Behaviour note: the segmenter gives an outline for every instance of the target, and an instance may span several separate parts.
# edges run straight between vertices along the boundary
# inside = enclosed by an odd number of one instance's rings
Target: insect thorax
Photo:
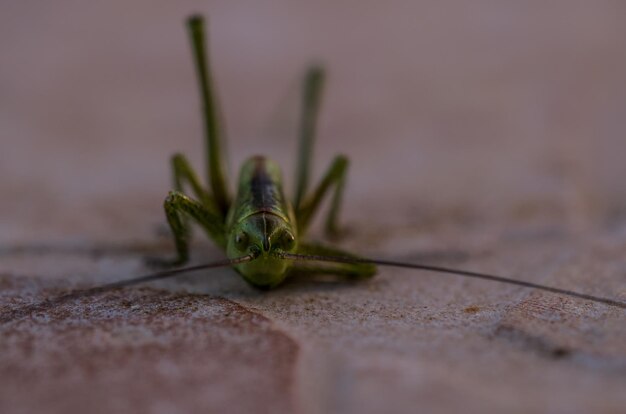
[[[253,254],[259,256],[254,261],[236,267],[246,280],[257,286],[271,286],[281,282],[289,266],[289,262],[281,259],[278,255],[282,252],[295,252],[297,248],[297,238],[295,222],[292,206],[284,196],[280,169],[276,163],[264,157],[258,156],[251,158],[244,163],[240,173],[237,195],[228,216],[227,223],[228,240],[227,245],[227,253],[229,257],[237,257],[243,254]]]

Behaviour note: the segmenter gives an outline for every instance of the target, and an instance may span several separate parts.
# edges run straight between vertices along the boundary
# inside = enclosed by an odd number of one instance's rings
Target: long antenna
[[[382,260],[365,258],[343,257],[282,253],[281,258],[299,261],[311,261],[341,263],[354,264],[371,264],[383,266],[417,269],[430,271],[498,282],[546,291],[553,293],[579,298],[604,304],[624,309],[626,309],[626,303],[617,300],[595,296],[568,290],[510,278],[482,273],[437,266]]]
[[[41,302],[20,308],[6,313],[0,314],[0,323],[4,323],[27,316],[35,312],[40,312],[63,303],[77,298],[91,296],[105,291],[134,285],[151,281],[159,280],[179,275],[179,274],[193,271],[233,266],[253,260],[257,256],[251,255],[247,255],[242,257],[231,259],[226,259],[214,262],[181,268],[167,270],[133,278],[110,283],[91,288],[75,290],[54,298],[48,299]]]
[[[187,272],[223,267],[232,266],[253,260],[256,256],[250,255],[245,256],[233,259],[225,259],[220,261],[192,266],[167,270],[116,282],[114,282],[78,292],[82,295],[86,293],[91,294],[98,293],[102,291],[124,287],[139,284],[146,282],[168,278]]]

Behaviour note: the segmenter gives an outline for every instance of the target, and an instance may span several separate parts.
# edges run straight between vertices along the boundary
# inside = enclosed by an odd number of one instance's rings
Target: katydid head
[[[273,287],[279,284],[285,279],[287,271],[291,265],[290,261],[281,259],[284,253],[295,253],[297,249],[296,234],[295,228],[280,217],[269,213],[258,213],[247,217],[233,226],[230,232],[231,236],[227,242],[227,254],[229,258],[240,257],[244,255],[252,255],[255,259],[235,266],[236,270],[251,284],[257,287]]]

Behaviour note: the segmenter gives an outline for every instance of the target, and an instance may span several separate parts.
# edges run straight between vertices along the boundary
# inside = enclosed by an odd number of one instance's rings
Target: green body
[[[264,157],[256,156],[245,162],[241,169],[237,194],[226,219],[226,230],[228,237],[226,251],[229,258],[234,258],[249,254],[257,256],[255,260],[235,267],[244,278],[254,285],[272,287],[283,281],[292,262],[279,257],[282,252],[297,253],[297,234],[295,214],[291,205],[285,197],[282,187],[282,179],[280,169],[276,163]]]
[[[209,190],[205,189],[184,156],[176,153],[172,159],[175,191],[170,192],[164,203],[165,212],[176,243],[177,257],[171,261],[158,261],[166,265],[180,265],[188,260],[189,227],[187,222],[189,217],[204,228],[211,239],[226,252],[230,259],[250,254],[254,256],[254,260],[234,266],[246,281],[257,287],[270,288],[279,284],[291,273],[328,273],[350,277],[361,278],[373,276],[377,268],[371,264],[334,263],[321,267],[305,266],[281,258],[280,253],[293,253],[350,257],[349,253],[323,245],[306,243],[302,239],[313,217],[325,195],[332,191],[331,207],[326,220],[326,235],[333,236],[338,234],[337,221],[349,161],[343,156],[336,157],[322,180],[313,191],[307,191],[315,126],[318,113],[324,74],[320,67],[312,67],[307,73],[304,83],[303,105],[300,134],[299,160],[294,198],[292,203],[285,197],[280,170],[276,163],[262,156],[252,157],[242,165],[235,199],[231,201],[224,169],[221,136],[209,67],[204,50],[204,27],[202,18],[195,16],[188,21],[200,86],[204,112]],[[189,197],[183,193],[185,185],[192,190],[193,196]]]

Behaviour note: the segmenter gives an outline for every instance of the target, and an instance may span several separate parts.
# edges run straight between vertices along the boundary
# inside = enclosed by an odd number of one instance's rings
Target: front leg
[[[171,164],[173,176],[173,180],[174,188],[177,192],[184,193],[184,188],[185,184],[189,185],[195,197],[210,211],[217,215],[222,215],[215,200],[208,191],[204,189],[197,176],[186,157],[183,154],[177,153],[171,157]]]
[[[168,195],[164,202],[164,207],[168,223],[173,234],[177,252],[177,257],[172,260],[151,260],[154,264],[166,266],[177,266],[186,263],[189,257],[189,226],[183,218],[183,214],[188,216],[202,226],[205,230],[210,238],[214,240],[218,246],[225,248],[226,242],[224,222],[220,215],[216,214],[208,209],[204,204],[192,199],[177,191],[172,191]]]

